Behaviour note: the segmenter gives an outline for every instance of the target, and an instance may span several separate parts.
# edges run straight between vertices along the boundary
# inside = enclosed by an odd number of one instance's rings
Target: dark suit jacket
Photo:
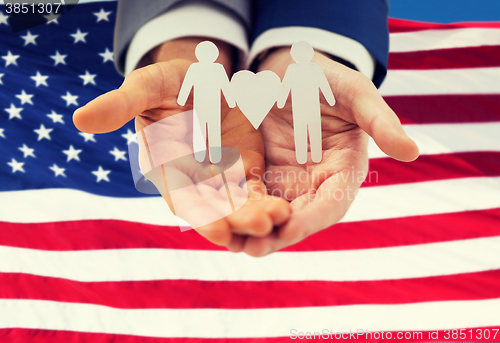
[[[387,0],[244,0],[208,0],[223,6],[238,15],[249,30],[250,42],[266,30],[279,27],[294,26],[302,26],[319,28],[345,36],[360,42],[372,55],[376,61],[375,74],[373,80],[377,87],[381,84],[386,74],[389,43],[387,20],[388,12]],[[147,22],[183,0],[119,0],[115,32],[114,48],[116,65],[119,71],[123,72],[126,49],[138,29]]]

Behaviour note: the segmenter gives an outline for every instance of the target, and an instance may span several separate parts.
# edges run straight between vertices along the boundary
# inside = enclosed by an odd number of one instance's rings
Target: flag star
[[[4,134],[4,131],[6,131],[2,128],[0,128],[0,137],[5,138],[6,138]]]
[[[29,30],[25,36],[21,36],[21,38],[25,41],[24,46],[31,44],[37,45],[36,40],[35,42],[36,38],[40,35],[32,35]]]
[[[33,157],[37,157],[34,154],[34,149],[30,148],[25,144],[22,145],[24,146],[17,148],[24,153],[24,158],[26,158],[30,156]]]
[[[46,139],[51,140],[50,133],[53,129],[46,129],[42,123],[40,129],[35,129],[34,132],[38,134],[38,141],[39,141],[45,138]]]
[[[25,163],[19,162],[17,162],[13,157],[11,161],[6,163],[12,168],[12,173],[19,171],[24,173],[25,172],[23,168],[23,167]]]
[[[15,96],[20,99],[22,105],[26,103],[33,105],[33,104],[32,100],[31,100],[34,95],[32,94],[27,94],[23,89],[21,93],[21,94]]]
[[[137,142],[137,137],[135,133],[134,133],[129,129],[128,129],[126,134],[122,134],[122,138],[123,137],[127,140],[127,144],[130,144],[132,142]]]
[[[89,33],[87,32],[81,32],[80,29],[77,29],[77,32],[73,34],[70,34],[70,36],[71,36],[75,39],[74,44],[75,44],[81,41],[82,42],[86,43],[85,36]]]
[[[67,154],[67,162],[69,162],[74,159],[78,161],[80,161],[79,154],[83,151],[80,149],[74,149],[74,148],[71,144],[68,150],[64,150],[62,151],[66,156]]]
[[[0,73],[0,84],[3,84],[2,77],[5,75],[2,73]]]
[[[47,114],[48,117],[53,120],[54,123],[59,123],[57,122],[64,124],[63,115],[57,114],[55,111],[51,110],[53,111],[49,114]]]
[[[79,96],[73,95],[69,92],[67,91],[66,95],[60,97],[62,98],[66,101],[67,105],[65,106],[68,106],[73,105],[78,106],[77,100]]]
[[[96,17],[97,15],[97,22],[101,21],[102,20],[109,21],[109,16],[112,12],[111,11],[107,12],[106,13],[102,7],[100,11],[100,12],[93,13]]]
[[[9,112],[9,120],[10,120],[14,118],[22,119],[20,112],[24,109],[15,107],[15,105],[11,103],[11,107],[9,108],[4,109],[8,114]]]
[[[3,12],[0,12],[0,25],[5,24],[5,25],[9,25],[8,22],[8,16],[4,15]]]
[[[49,56],[55,61],[55,65],[56,67],[59,63],[67,65],[66,64],[65,59],[67,56],[68,55],[63,55],[56,51],[56,53],[57,54]]]
[[[105,52],[99,54],[103,59],[103,63],[109,61],[113,62],[113,52],[106,48]]]
[[[103,170],[101,166],[99,166],[97,171],[92,171],[92,175],[93,174],[97,177],[97,181],[95,182],[99,182],[102,180],[109,182],[108,174],[112,171],[108,170]]]
[[[5,67],[7,67],[12,64],[16,65],[17,67],[17,59],[21,56],[19,55],[14,55],[10,52],[12,51],[8,51],[7,55],[1,57],[6,61]]]
[[[66,177],[65,172],[65,168],[60,168],[55,164],[52,166],[48,168],[53,171],[55,173],[55,177],[60,176]]]
[[[95,80],[95,76],[96,78],[97,74],[90,74],[86,69],[86,73],[83,75],[79,75],[80,78],[82,78],[84,83],[83,84],[84,86],[90,83],[94,85],[96,85]]]
[[[55,24],[59,24],[58,19],[61,15],[62,14],[51,13],[48,15],[44,16],[48,24],[54,23]]]
[[[43,85],[48,87],[46,80],[50,77],[46,75],[46,76],[41,75],[39,71],[38,70],[36,76],[31,76],[31,80],[32,78],[36,83],[36,87]]]
[[[115,162],[121,160],[127,161],[127,158],[125,156],[126,152],[120,150],[115,147],[114,146],[114,150],[110,151],[109,151],[115,158]]]
[[[95,137],[94,139],[94,134],[87,133],[81,132],[78,134],[80,135],[84,138],[85,142],[89,141],[96,142]]]

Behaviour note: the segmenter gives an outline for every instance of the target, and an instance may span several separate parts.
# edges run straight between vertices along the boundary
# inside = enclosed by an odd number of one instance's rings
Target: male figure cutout
[[[311,158],[314,163],[319,163],[322,159],[322,141],[321,118],[319,90],[321,90],[330,106],[334,106],[335,99],[327,79],[319,65],[310,62],[314,55],[314,51],[311,45],[306,42],[298,42],[292,45],[290,53],[292,58],[296,63],[289,66],[286,72],[282,83],[283,87],[283,93],[277,104],[278,108],[283,108],[290,92],[291,93],[296,159],[299,164],[305,164],[307,161],[307,137],[309,132],[309,137],[311,153]]]
[[[180,90],[177,101],[180,106],[184,106],[193,87],[193,110],[194,114],[193,123],[193,146],[195,158],[198,162],[204,161],[206,154],[207,131],[208,129],[208,142],[210,153],[210,161],[218,164],[221,160],[221,89],[230,108],[237,106],[230,93],[230,83],[224,67],[218,63],[214,63],[219,55],[218,47],[210,41],[205,41],[198,44],[195,50],[195,55],[199,62],[193,64],[189,67]]]

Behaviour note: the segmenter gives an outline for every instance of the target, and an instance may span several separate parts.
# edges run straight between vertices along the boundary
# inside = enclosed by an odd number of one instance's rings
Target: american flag
[[[413,163],[400,163],[385,156],[374,144],[370,144],[370,173],[361,193],[342,222],[280,252],[258,259],[231,253],[204,240],[193,229],[182,233],[161,197],[141,194],[134,188],[126,146],[135,139],[132,123],[112,134],[94,135],[79,133],[70,119],[75,108],[120,85],[122,79],[114,69],[111,50],[116,2],[81,2],[75,9],[55,21],[14,34],[8,28],[4,5],[0,9],[0,342],[143,342],[288,342],[303,332],[329,339],[353,339],[372,342],[389,340],[420,341],[500,341],[500,81],[500,23],[433,24],[390,19],[391,47],[388,77],[379,92],[399,115],[407,133],[417,141],[423,155]],[[361,330],[373,333],[356,336]]]

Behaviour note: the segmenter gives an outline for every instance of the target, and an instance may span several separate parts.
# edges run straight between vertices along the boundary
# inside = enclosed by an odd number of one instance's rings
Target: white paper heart
[[[274,73],[270,71],[262,71],[256,74],[247,70],[243,70],[234,74],[231,80],[231,85],[234,98],[239,108],[255,128],[257,130],[277,100],[281,89],[281,82],[279,77]]]

